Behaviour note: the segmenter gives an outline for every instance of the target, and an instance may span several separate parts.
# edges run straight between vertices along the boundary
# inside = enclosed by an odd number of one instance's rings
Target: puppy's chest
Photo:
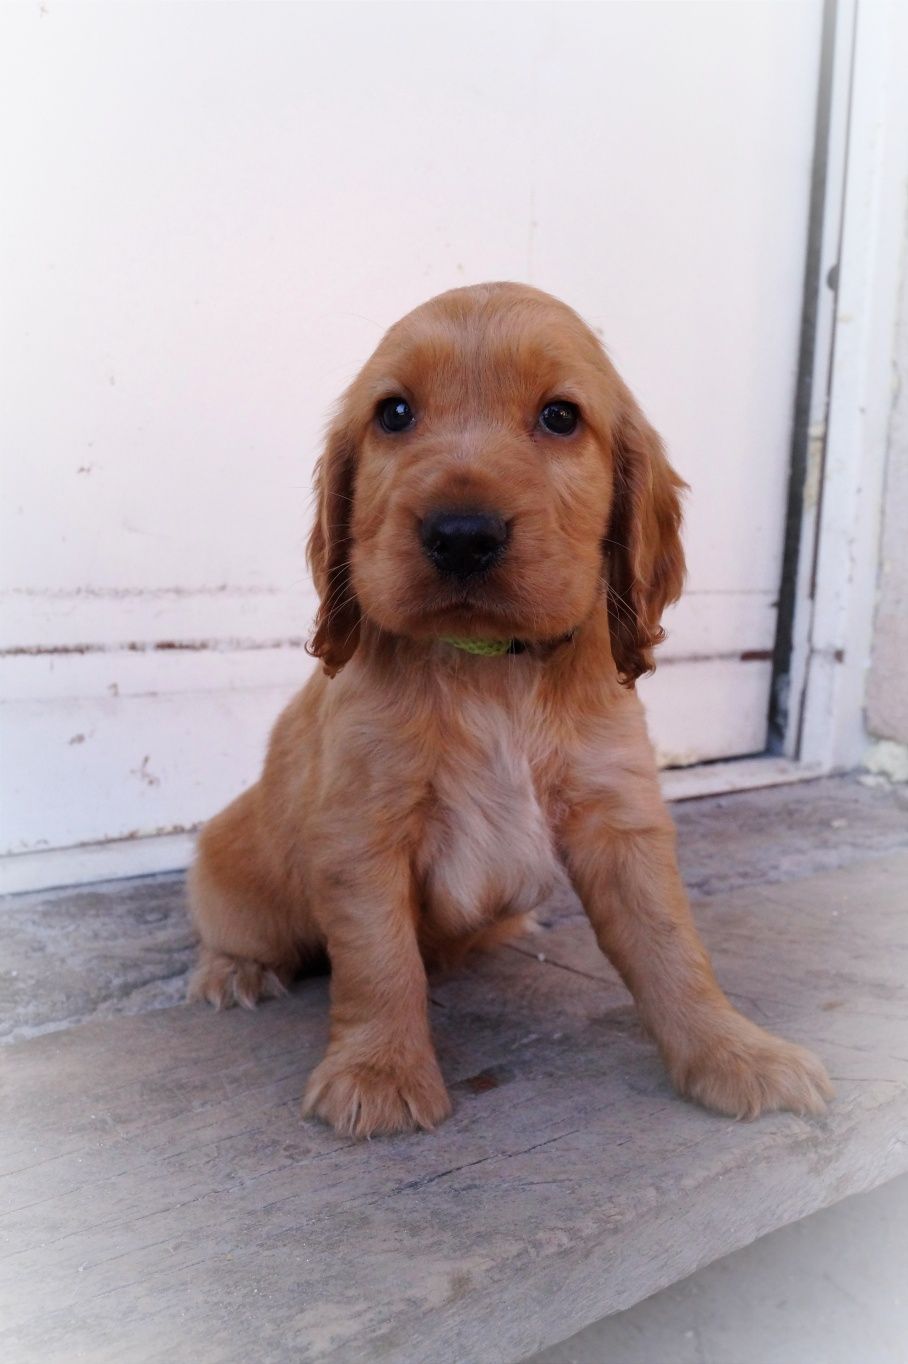
[[[505,913],[530,911],[546,898],[560,872],[552,834],[548,795],[539,775],[542,762],[538,747],[506,713],[489,711],[466,717],[452,731],[433,772],[429,814],[416,868],[424,887],[425,909],[440,930],[455,933],[470,930]]]

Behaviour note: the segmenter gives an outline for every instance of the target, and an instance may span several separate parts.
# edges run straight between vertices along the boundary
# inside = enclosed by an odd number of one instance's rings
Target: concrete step
[[[287,1361],[516,1362],[784,1224],[908,1169],[908,852],[875,849],[839,870],[747,884],[699,903],[698,919],[728,994],[759,1022],[819,1051],[835,1080],[839,1097],[822,1120],[776,1115],[741,1125],[714,1116],[674,1098],[626,996],[573,902],[554,906],[540,935],[432,984],[432,1019],[441,1062],[456,1101],[454,1117],[437,1132],[355,1145],[298,1116],[302,1083],[324,1048],[327,1028],[326,981],[307,980],[288,998],[251,1014],[172,1007],[89,1022],[11,1043],[2,1051],[0,1353],[12,1361]],[[724,840],[712,822],[717,876],[734,856],[730,839],[739,822],[723,812]],[[762,846],[763,862],[787,856],[785,839]]]

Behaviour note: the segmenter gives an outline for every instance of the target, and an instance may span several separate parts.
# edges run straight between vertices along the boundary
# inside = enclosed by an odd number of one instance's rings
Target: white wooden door
[[[303,560],[311,472],[329,406],[389,323],[423,298],[452,285],[485,279],[526,279],[565,298],[597,326],[688,481],[688,595],[671,617],[658,675],[642,685],[663,761],[680,764],[762,750],[765,738],[805,249],[821,3],[665,4],[240,4],[5,6],[2,22],[4,484],[2,570],[4,850],[15,853],[192,827],[256,775],[270,721],[312,666],[301,648],[315,607]]]

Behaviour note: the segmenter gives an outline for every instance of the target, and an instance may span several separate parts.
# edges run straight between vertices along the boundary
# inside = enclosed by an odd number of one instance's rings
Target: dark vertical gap
[[[786,522],[773,661],[767,745],[770,752],[782,752],[790,704],[790,674],[805,483],[808,459],[819,297],[825,282],[820,278],[829,147],[835,38],[838,15],[838,0],[826,0],[824,7],[816,112],[807,244],[802,300],[802,315],[787,497]]]

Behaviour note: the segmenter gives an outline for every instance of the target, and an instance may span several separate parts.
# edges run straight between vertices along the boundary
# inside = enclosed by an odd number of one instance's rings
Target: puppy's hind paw
[[[237,1005],[247,1009],[254,1009],[260,1000],[279,997],[287,993],[288,973],[255,960],[236,957],[203,949],[197,967],[190,980],[188,994],[188,1002],[206,1001],[218,1009],[227,1008]]]

